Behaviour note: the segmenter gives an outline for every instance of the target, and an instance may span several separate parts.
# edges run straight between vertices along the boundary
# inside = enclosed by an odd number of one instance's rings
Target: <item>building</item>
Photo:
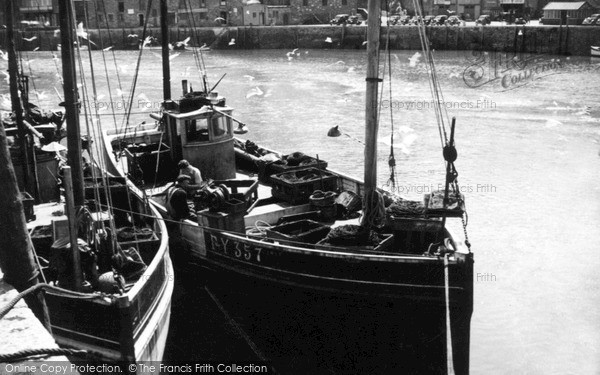
[[[549,2],[543,9],[543,24],[554,25],[564,25],[568,24],[573,25],[580,25],[584,19],[596,12],[596,9],[586,1],[581,2]]]
[[[58,0],[21,0],[16,2],[20,15],[19,19],[23,26],[58,26],[59,21],[58,12]]]

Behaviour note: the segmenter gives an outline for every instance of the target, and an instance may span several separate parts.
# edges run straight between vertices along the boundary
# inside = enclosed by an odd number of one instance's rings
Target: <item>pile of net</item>
[[[396,198],[386,209],[386,213],[388,216],[403,217],[409,216],[412,217],[417,217],[424,216],[426,212],[426,208],[421,202],[415,201],[406,200],[401,198]]]
[[[317,244],[345,247],[346,246],[364,246],[375,247],[379,245],[383,239],[375,232],[364,228],[364,227],[356,225],[344,225],[332,229],[326,237]]]
[[[293,183],[316,180],[320,178],[321,176],[319,173],[310,171],[312,172],[300,173],[291,172],[287,173],[284,173],[278,176],[280,179],[289,183]],[[301,171],[304,172],[306,171]]]

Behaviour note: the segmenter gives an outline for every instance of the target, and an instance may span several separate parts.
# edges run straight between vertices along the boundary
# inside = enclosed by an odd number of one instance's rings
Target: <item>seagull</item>
[[[175,47],[181,49],[186,48],[188,45],[189,40],[190,42],[191,37],[188,37],[182,41],[179,41],[175,43]]]
[[[450,72],[449,78],[460,78],[460,74],[456,72],[452,72],[451,74]]]
[[[368,41],[364,41],[362,44],[363,46],[368,44]]]
[[[216,22],[225,22],[227,21],[223,18],[221,17],[217,17],[213,20]]]
[[[255,79],[255,77],[249,75],[245,75],[242,77],[246,78],[251,81]]]
[[[59,60],[56,54],[52,53],[52,58],[55,62],[59,62],[57,61]]]
[[[169,56],[169,59],[170,61],[174,59],[180,55],[180,53],[176,53],[174,54]]]
[[[410,147],[418,137],[414,129],[407,126],[401,126],[394,135],[394,147],[400,149],[400,151],[407,155],[411,153]],[[391,136],[379,138],[379,142],[383,143],[387,145],[391,145]]]
[[[58,37],[60,33],[60,31],[61,30],[58,29],[54,30],[53,36],[56,37]]]
[[[0,58],[2,58],[2,59],[7,61],[8,59],[8,52],[3,52],[1,49],[0,52]]]
[[[23,41],[24,40],[28,42],[31,42],[36,39],[37,39],[37,36],[32,36],[34,37],[28,38],[23,37]]]
[[[35,51],[39,50],[40,47],[37,47],[32,50]]]
[[[333,43],[332,39],[330,38],[332,37],[327,37],[325,40],[326,43]]]
[[[7,84],[9,84],[10,74],[4,71],[1,72],[5,75],[5,80]]]
[[[39,99],[37,100],[45,99],[47,96],[44,91],[39,92],[34,90],[35,91],[33,91],[36,96]]]
[[[123,96],[123,94],[122,90],[117,88],[116,91],[117,96]]]
[[[111,50],[113,47],[114,46],[110,46],[105,48],[101,51],[103,51],[106,52]]]
[[[88,33],[84,30],[83,25],[83,23],[82,22],[77,25],[76,35],[86,40],[90,43],[95,46],[96,44],[92,41],[88,39]]]
[[[349,67],[347,72],[350,73],[355,71],[355,67]]]
[[[232,38],[228,45],[230,46],[235,45],[235,38]]]
[[[142,48],[144,48],[152,43],[152,38],[153,37],[149,36],[145,38],[142,44]]]
[[[138,34],[128,34],[127,38],[138,38]]]
[[[418,64],[420,57],[421,59],[421,54],[418,52],[417,52],[411,57],[407,59],[411,62],[409,62],[409,66],[414,67]]]
[[[249,91],[246,95],[246,99],[248,99],[254,96],[262,96],[264,93],[258,86],[253,89]]]

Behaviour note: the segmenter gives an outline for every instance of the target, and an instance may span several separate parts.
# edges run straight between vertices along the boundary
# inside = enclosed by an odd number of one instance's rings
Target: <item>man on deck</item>
[[[180,171],[179,175],[186,175],[191,178],[190,185],[200,185],[202,181],[201,173],[199,169],[191,165],[187,160],[183,159],[178,163],[178,167]]]

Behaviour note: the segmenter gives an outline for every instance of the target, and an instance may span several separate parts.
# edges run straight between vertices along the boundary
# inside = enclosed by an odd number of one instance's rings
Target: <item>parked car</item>
[[[600,14],[592,14],[592,15],[588,17],[583,20],[582,25],[596,25],[598,20],[599,18],[600,20]]]
[[[347,14],[338,14],[331,20],[329,21],[330,25],[341,25],[346,23],[350,16]]]
[[[414,16],[410,19],[409,24],[414,25],[416,25],[420,23],[421,19],[421,18],[422,17],[414,15],[416,16]]]
[[[428,15],[424,17],[423,21],[425,25],[431,25],[433,21],[435,18],[436,17],[432,15]]]
[[[406,15],[402,16],[401,15],[397,22],[397,25],[408,25],[410,23],[411,19],[411,17]]]
[[[389,25],[397,25],[400,17],[399,15],[391,15],[390,17],[389,15],[388,21]]]
[[[489,15],[482,15],[476,20],[476,24],[479,25],[487,25],[491,24],[491,19]]]
[[[357,15],[352,15],[354,16],[350,16],[346,22],[347,24],[352,25],[360,25],[361,23],[361,21]]]
[[[460,17],[461,16],[457,16],[453,15],[455,16],[451,16],[446,20],[445,24],[449,26],[456,26],[461,25],[463,21]]]
[[[444,15],[438,15],[432,20],[431,24],[434,25],[444,25],[446,21],[448,18],[448,16]]]
[[[514,19],[514,24],[519,25],[523,25],[527,24],[527,20],[525,18],[521,17],[518,17]]]

